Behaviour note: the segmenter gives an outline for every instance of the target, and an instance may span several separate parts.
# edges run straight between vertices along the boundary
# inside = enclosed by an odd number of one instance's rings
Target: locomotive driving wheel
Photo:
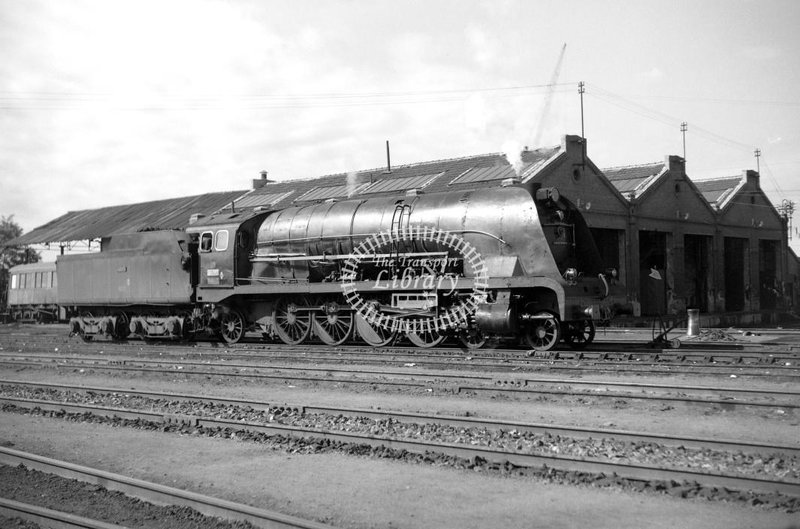
[[[566,340],[573,349],[582,349],[592,342],[595,336],[596,331],[594,321],[587,319],[586,319],[570,323],[567,330]]]
[[[232,309],[220,315],[220,325],[219,334],[225,342],[233,344],[241,341],[245,334],[245,329],[246,325],[245,320],[241,313],[236,310]]]
[[[396,338],[396,331],[379,325],[373,325],[365,318],[360,314],[356,314],[354,317],[356,327],[358,334],[364,342],[373,347],[381,347],[391,344]]]
[[[292,345],[297,345],[301,343],[309,336],[312,326],[313,315],[306,305],[299,301],[291,298],[283,297],[278,299],[273,314],[274,328],[279,337],[285,344]]]
[[[412,344],[422,348],[429,348],[437,346],[443,342],[447,336],[446,334],[436,327],[431,319],[414,319],[407,322],[406,336]]]
[[[352,311],[349,310],[335,301],[329,301],[322,304],[320,313],[315,313],[313,317],[313,324],[314,332],[326,345],[339,345],[345,342],[351,337],[354,326],[354,319]]]
[[[560,341],[561,335],[561,327],[557,317],[554,314],[547,312],[536,313],[525,332],[525,339],[528,345],[535,350],[540,351],[546,351],[552,349]]]

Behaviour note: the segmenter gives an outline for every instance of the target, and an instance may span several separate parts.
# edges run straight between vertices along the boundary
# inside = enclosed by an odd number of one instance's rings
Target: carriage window
[[[51,271],[53,272],[50,272],[51,276],[51,280],[50,282],[51,288],[56,288],[57,286],[57,276],[55,271]]]
[[[47,289],[51,288],[51,273],[47,272],[42,272],[43,277],[42,278],[42,287]]]
[[[223,251],[227,250],[228,245],[229,233],[227,230],[221,230],[216,233],[215,246],[215,251]]]
[[[34,288],[41,288],[42,284],[42,273],[38,272],[34,272]]]
[[[11,289],[17,289],[18,287],[18,276],[17,274],[13,274],[11,277]]]
[[[200,249],[201,252],[210,252],[212,249],[212,242],[213,236],[212,232],[205,232],[201,234]]]

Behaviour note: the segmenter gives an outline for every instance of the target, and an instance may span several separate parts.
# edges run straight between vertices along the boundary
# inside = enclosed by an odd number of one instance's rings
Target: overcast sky
[[[386,140],[390,140],[393,165],[559,144],[563,134],[581,134],[578,81],[586,82],[584,101],[588,156],[601,168],[663,160],[666,155],[683,153],[680,122],[687,121],[687,173],[694,179],[737,175],[756,166],[753,149],[761,148],[761,185],[775,204],[791,198],[800,209],[800,3],[795,0],[594,1],[490,0],[358,1],[0,0],[0,215],[13,215],[26,232],[68,211],[218,191],[246,189],[263,168],[279,181],[384,166]],[[793,247],[800,251],[800,236],[794,236]],[[556,65],[566,42],[560,72]]]

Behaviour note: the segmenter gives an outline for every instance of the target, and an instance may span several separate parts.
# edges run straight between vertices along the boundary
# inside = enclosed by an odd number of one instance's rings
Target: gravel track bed
[[[198,416],[224,420],[263,423],[274,423],[302,428],[365,434],[396,439],[407,439],[485,447],[510,452],[541,455],[555,455],[671,468],[748,477],[762,477],[767,476],[789,482],[800,482],[800,459],[782,454],[758,454],[666,446],[649,442],[631,442],[602,438],[576,439],[563,436],[511,430],[480,427],[462,427],[433,423],[412,423],[389,418],[383,419],[325,414],[304,414],[297,410],[285,407],[272,407],[267,410],[201,401],[170,400],[128,395],[121,393],[72,392],[48,388],[32,388],[21,386],[0,385],[0,394],[11,397],[121,408],[166,414]]]
[[[786,496],[779,493],[767,493],[733,490],[723,487],[709,487],[696,482],[679,482],[672,480],[655,480],[643,481],[624,478],[615,474],[595,473],[555,469],[547,467],[520,467],[509,462],[499,463],[490,462],[480,457],[466,458],[431,452],[422,454],[383,446],[373,446],[325,439],[301,438],[267,434],[241,429],[195,426],[146,421],[141,419],[108,418],[85,413],[54,412],[37,408],[29,409],[6,404],[0,408],[2,412],[61,419],[77,423],[89,423],[178,434],[257,443],[287,454],[320,454],[336,452],[351,456],[393,459],[404,463],[452,467],[456,469],[496,475],[538,479],[548,483],[615,488],[642,493],[666,494],[673,497],[690,499],[695,498],[741,504],[759,508],[776,509],[789,513],[800,512],[800,498]]]
[[[189,507],[175,506],[158,506],[126,495],[117,491],[110,491],[101,486],[49,474],[19,466],[0,465],[0,497],[114,524],[141,529],[254,529],[253,525],[247,522],[237,521],[230,522],[204,515]],[[25,525],[6,525],[0,517],[0,527],[28,527]],[[30,527],[39,527],[35,523]]]

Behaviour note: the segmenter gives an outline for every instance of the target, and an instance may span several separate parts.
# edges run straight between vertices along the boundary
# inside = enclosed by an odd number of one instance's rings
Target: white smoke
[[[505,154],[506,158],[518,177],[521,175],[524,165],[522,158],[523,145],[515,140],[507,140],[502,147],[502,152]]]
[[[346,182],[347,187],[346,189],[348,198],[355,194],[357,187],[357,172],[348,172]]]

